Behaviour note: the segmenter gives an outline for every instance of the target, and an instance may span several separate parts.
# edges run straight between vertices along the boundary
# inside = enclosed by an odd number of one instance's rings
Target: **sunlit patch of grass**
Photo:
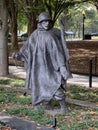
[[[98,102],[98,89],[88,89],[82,86],[71,85],[71,86],[67,88],[67,90],[66,95],[70,98],[81,100],[87,100],[95,102]]]
[[[11,90],[7,90],[1,89],[0,94],[0,102],[9,103],[13,102],[16,103],[24,105],[25,104],[29,104],[27,105],[31,104],[31,96],[24,96],[21,94],[19,94]]]
[[[8,85],[12,87],[23,87],[25,84],[25,80],[23,79],[12,78],[8,78],[6,79],[0,79],[0,84],[4,85]]]
[[[0,123],[0,130],[8,130],[6,126],[5,125],[1,125]]]

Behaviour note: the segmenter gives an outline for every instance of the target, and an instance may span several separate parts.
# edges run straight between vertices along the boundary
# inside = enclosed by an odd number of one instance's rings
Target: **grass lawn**
[[[51,127],[52,127],[53,119],[54,117],[51,115],[45,114],[43,110],[35,111],[31,103],[31,97],[30,95],[24,96],[23,93],[17,92],[19,91],[14,91],[10,89],[6,88],[0,88],[0,112],[3,112],[20,117],[25,117],[23,118],[28,119],[37,123],[41,125],[45,125]],[[82,107],[70,104],[67,104],[68,108],[72,111],[63,115],[56,115],[57,123],[57,129],[55,130],[98,130],[98,110],[96,109],[92,109],[84,107]],[[66,93],[67,97],[82,100],[88,100],[95,103],[98,103],[98,89],[88,89],[84,87],[74,86],[76,85],[68,87]],[[7,78],[9,79],[0,79],[0,84],[4,84],[9,85],[13,88],[21,87],[21,89],[24,85],[24,80],[20,79],[13,79]],[[56,107],[58,105],[54,100],[53,103],[54,107]],[[1,127],[4,127],[0,125],[0,130],[1,130]]]

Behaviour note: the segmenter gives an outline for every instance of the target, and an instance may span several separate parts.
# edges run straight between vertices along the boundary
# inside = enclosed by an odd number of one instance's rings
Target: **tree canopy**
[[[66,14],[68,13],[69,9],[73,8],[71,7],[75,8],[80,4],[84,2],[88,2],[96,6],[97,9],[98,4],[97,0],[39,0],[41,1],[37,0],[10,0],[12,1],[8,0],[5,0],[7,6],[8,14],[9,15],[11,30],[10,28],[12,35],[12,48],[15,49],[13,48],[18,48],[17,37],[17,30],[22,27],[22,24],[27,23],[27,32],[29,35],[33,32],[32,31],[36,29],[37,25],[37,18],[39,14],[43,11],[45,11],[49,12],[50,15],[53,21],[53,25],[54,25],[56,21],[62,12],[66,12]]]

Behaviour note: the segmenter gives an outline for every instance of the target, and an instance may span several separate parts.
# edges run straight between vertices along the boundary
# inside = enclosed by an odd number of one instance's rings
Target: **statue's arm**
[[[67,70],[66,66],[62,66],[61,68],[60,66],[60,70],[61,76],[62,76],[64,80],[67,80],[69,76],[69,74]]]
[[[15,52],[12,54],[12,58],[16,60],[20,60],[21,61],[23,56],[22,55],[20,52]]]
[[[12,58],[16,60],[23,61],[25,61],[27,56],[28,56],[28,43],[29,45],[28,39],[20,49],[18,52],[14,52],[12,55]]]

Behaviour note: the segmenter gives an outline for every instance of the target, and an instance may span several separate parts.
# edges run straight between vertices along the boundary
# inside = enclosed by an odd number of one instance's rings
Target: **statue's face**
[[[50,21],[48,20],[44,20],[46,21],[42,21],[41,24],[44,29],[47,30],[50,28]]]

